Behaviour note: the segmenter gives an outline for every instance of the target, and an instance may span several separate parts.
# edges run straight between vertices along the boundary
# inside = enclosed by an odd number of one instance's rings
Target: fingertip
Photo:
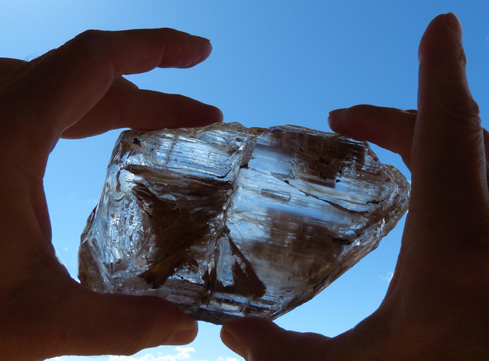
[[[193,36],[198,39],[196,46],[197,53],[201,56],[197,57],[195,62],[189,65],[189,67],[191,67],[198,64],[202,62],[208,58],[212,52],[212,47],[211,43],[209,39],[197,36]]]
[[[462,35],[462,26],[460,21],[457,16],[454,13],[450,12],[449,13],[441,15],[446,24],[449,28],[455,35],[460,36]]]
[[[191,319],[191,321],[186,323],[184,327],[176,329],[173,334],[168,337],[163,344],[168,345],[183,345],[191,343],[196,337],[198,333],[198,324],[196,320]]]
[[[213,48],[210,40],[206,38],[202,37],[198,37],[200,40],[202,44],[203,51],[209,54],[211,53]]]
[[[331,130],[336,131],[339,126],[340,125],[343,118],[345,108],[341,108],[329,112],[328,120],[328,124],[331,129]]]
[[[75,311],[69,312],[70,325],[74,327],[72,341],[71,350],[83,355],[94,354],[119,354],[130,355],[142,349],[162,345],[181,345],[191,343],[195,338],[198,331],[198,325],[196,321],[187,315],[175,305],[161,298],[148,296],[137,296],[110,294],[101,294],[85,289],[77,288],[77,299],[84,299],[82,306]]]
[[[259,350],[267,346],[263,343],[272,346],[273,340],[277,338],[277,334],[281,334],[285,331],[270,320],[253,317],[244,317],[246,318],[237,319],[229,322],[224,325],[221,330],[221,340],[230,349],[243,357],[245,357],[247,353],[252,353],[256,350]]]
[[[452,12],[449,12],[445,14],[441,14],[437,16],[431,21],[429,26],[436,26],[444,24],[444,25],[449,27],[455,34],[457,34],[461,33],[462,29],[461,23],[456,15]]]
[[[224,325],[221,331],[221,339],[226,346],[244,358],[251,360],[310,360],[323,359],[325,355],[327,337],[314,333],[303,333],[288,331],[280,327],[270,320],[261,318],[246,317],[240,319],[234,320]]]
[[[445,128],[447,119],[461,119],[460,115],[466,116],[479,122],[479,109],[472,96],[468,84],[466,72],[466,57],[463,46],[462,35],[462,29],[459,19],[452,13],[437,16],[429,25],[422,38],[419,48],[419,73],[418,106],[420,114],[428,115],[433,120],[437,119],[434,115],[443,115]]]
[[[356,137],[362,139],[362,131],[366,124],[365,120],[369,120],[377,116],[379,107],[363,104],[350,107],[334,110],[329,113],[328,122],[331,129],[336,132],[347,136]]]
[[[178,112],[178,117],[176,117],[172,128],[183,127],[200,127],[210,125],[210,124],[222,122],[224,117],[222,111],[217,107],[196,101],[192,101],[192,103],[188,102],[186,107]]]
[[[140,309],[140,322],[147,327],[148,334],[155,337],[154,345],[183,345],[192,342],[196,337],[198,333],[198,322],[183,312],[179,307],[172,303],[163,299],[157,297],[135,296],[124,296],[127,297],[134,297],[138,298],[141,304]]]
[[[206,60],[210,55],[212,51],[212,46],[209,39],[203,37],[192,35],[192,39],[191,50],[194,55],[192,58],[188,58],[188,60],[186,63],[185,61],[175,67],[182,68],[190,68]]]
[[[223,122],[224,116],[221,110],[218,108],[214,106],[208,106],[207,114],[205,119],[208,124],[216,123],[219,122]]]
[[[416,119],[417,111],[413,110],[405,111],[394,108],[379,107],[370,105],[363,104],[344,109],[340,109],[330,112],[328,120],[331,129],[340,134],[350,137],[371,142],[401,155],[406,164],[410,164],[411,145]]]
[[[220,335],[221,339],[225,346],[229,348],[229,349],[243,357],[244,357],[244,355],[240,345],[240,343],[229,329],[228,327],[224,326],[221,330]]]
[[[151,42],[155,54],[160,54],[160,62],[157,66],[161,68],[177,68],[184,69],[192,67],[202,62],[207,59],[212,51],[212,46],[209,39],[199,36],[169,28],[159,28],[161,29],[137,30],[132,32],[136,35],[140,36],[145,35],[146,42]],[[131,32],[125,32],[131,36]]]
[[[456,54],[459,52],[463,55],[462,40],[462,26],[456,15],[450,12],[450,13],[440,15],[433,19],[428,26],[421,40],[418,52],[418,57],[420,62],[426,59],[436,59],[440,58],[442,59],[447,57],[446,51]]]

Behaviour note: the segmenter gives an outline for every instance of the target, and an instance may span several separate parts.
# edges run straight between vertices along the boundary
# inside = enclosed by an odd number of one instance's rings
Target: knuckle
[[[48,61],[47,59],[49,59],[56,53],[56,49],[52,49],[50,50],[44,54],[38,57],[34,58],[26,63],[26,71],[38,71],[40,67]]]
[[[76,36],[73,40],[74,46],[80,47],[84,50],[88,52],[95,52],[93,53],[101,52],[109,48],[110,42],[109,38],[104,31],[96,30],[90,29],[92,30],[87,30]]]
[[[144,347],[139,345],[138,343],[133,341],[129,341],[122,344],[122,349],[116,352],[119,354],[125,356],[131,356],[144,349]]]
[[[457,122],[459,122],[467,125],[471,125],[476,127],[480,127],[481,121],[479,114],[479,107],[476,101],[470,96],[465,99],[461,99],[451,102],[445,112],[447,114],[447,118],[452,119]]]
[[[132,355],[138,352],[143,349],[150,347],[154,347],[158,346],[158,342],[152,342],[152,338],[154,338],[154,336],[148,329],[144,329],[142,325],[132,329],[131,334],[131,338],[126,338],[120,345],[121,349],[117,352],[127,356]],[[150,325],[149,330],[153,329]]]
[[[365,104],[361,104],[350,107],[348,110],[355,113],[362,114],[369,113],[374,111],[378,108],[376,107],[371,105]]]
[[[479,106],[477,102],[471,98],[468,105],[468,112],[469,114],[478,118],[479,118],[480,110]]]
[[[128,356],[133,355],[145,348],[150,347],[154,347],[158,345],[152,345],[147,343],[145,339],[146,334],[142,329],[131,330],[131,337],[122,337],[118,338],[112,348],[111,352],[116,353],[120,355]]]

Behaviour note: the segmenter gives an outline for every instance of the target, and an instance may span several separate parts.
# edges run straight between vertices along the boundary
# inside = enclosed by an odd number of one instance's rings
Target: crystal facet
[[[113,152],[100,202],[90,216],[82,236],[79,254],[79,278],[84,285],[101,292],[156,295],[173,302],[194,318],[220,324],[237,317],[256,316],[274,319],[312,298],[377,246],[380,239],[390,231],[406,211],[410,188],[408,182],[396,168],[381,164],[366,142],[295,126],[280,126],[267,129],[244,127],[237,123],[211,125],[203,128],[170,130],[150,132],[126,131],[122,133]]]

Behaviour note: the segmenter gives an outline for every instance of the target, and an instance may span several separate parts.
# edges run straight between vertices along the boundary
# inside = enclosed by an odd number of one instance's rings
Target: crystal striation
[[[176,304],[194,318],[220,324],[237,317],[254,316],[274,319],[312,298],[377,246],[381,238],[391,230],[406,211],[410,189],[409,183],[396,168],[381,164],[366,142],[295,126],[280,126],[267,129],[244,127],[237,123],[211,125],[203,128],[169,130],[149,132],[127,131],[122,133],[112,154],[100,202],[90,216],[81,238],[79,254],[79,278],[84,285],[101,292],[160,296]]]

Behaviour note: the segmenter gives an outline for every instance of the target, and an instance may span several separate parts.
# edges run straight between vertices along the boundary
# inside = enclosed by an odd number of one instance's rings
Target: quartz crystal
[[[335,134],[316,131],[296,126],[280,126],[269,128],[246,128],[237,123],[211,125],[203,128],[168,130],[150,132],[126,131],[122,133],[112,154],[101,199],[89,218],[81,239],[79,254],[79,278],[84,285],[101,292],[160,296],[176,304],[194,318],[220,324],[237,317],[254,316],[274,319],[312,298],[377,246],[381,238],[391,230],[406,211],[410,190],[409,183],[397,169],[381,163],[366,143]]]

